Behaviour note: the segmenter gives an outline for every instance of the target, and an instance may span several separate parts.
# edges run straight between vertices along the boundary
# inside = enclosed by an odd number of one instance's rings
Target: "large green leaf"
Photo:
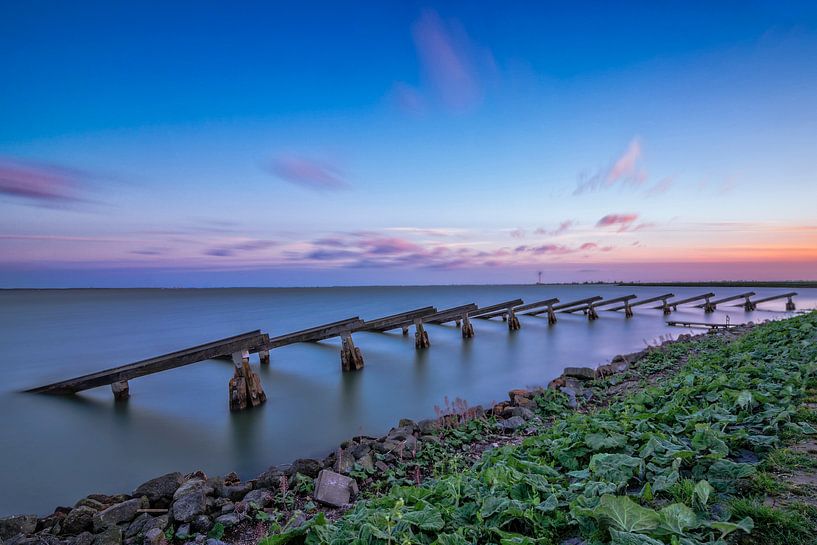
[[[643,460],[638,458],[623,454],[615,454],[601,453],[593,455],[589,463],[589,468],[593,476],[598,480],[608,481],[620,485],[626,484],[643,466]]]
[[[699,527],[700,523],[697,516],[693,510],[681,503],[674,503],[663,508],[659,511],[660,521],[660,528],[665,531],[679,535],[684,535],[689,530]]]
[[[624,446],[627,442],[626,436],[614,433],[609,435],[604,433],[593,433],[587,435],[585,438],[585,444],[593,450],[596,451],[610,449],[616,449]]]
[[[717,521],[711,522],[710,526],[721,531],[721,538],[739,529],[750,534],[754,526],[753,520],[749,517],[747,517],[736,523]]]
[[[664,543],[658,540],[643,534],[634,533],[621,531],[610,528],[610,534],[612,539],[611,544],[614,545],[664,545]]]
[[[653,530],[660,525],[660,515],[652,509],[642,507],[626,496],[618,496],[606,495],[601,498],[600,504],[591,512],[595,518],[606,521],[617,529],[629,532],[641,532]]]
[[[416,526],[422,530],[427,531],[440,531],[445,525],[443,518],[439,510],[429,506],[421,510],[404,513],[402,520]]]
[[[701,507],[705,507],[707,505],[709,498],[714,490],[714,488],[705,480],[700,480],[695,486],[693,491],[693,495],[695,500]]]

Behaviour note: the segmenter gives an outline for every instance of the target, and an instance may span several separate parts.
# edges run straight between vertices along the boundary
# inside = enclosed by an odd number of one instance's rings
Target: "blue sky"
[[[32,2],[3,3],[0,17],[0,286],[284,285],[530,281],[540,269],[548,280],[779,278],[814,278],[817,262],[817,227],[813,210],[817,158],[817,6],[807,2],[700,2],[440,3],[267,3],[211,6],[195,3]]]

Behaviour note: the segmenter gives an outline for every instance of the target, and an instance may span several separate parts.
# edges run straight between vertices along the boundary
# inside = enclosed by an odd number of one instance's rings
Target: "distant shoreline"
[[[632,286],[643,287],[654,286],[677,287],[768,287],[811,288],[817,288],[817,281],[811,281],[803,280],[801,281],[723,281],[701,282],[625,282],[615,284],[621,286]]]

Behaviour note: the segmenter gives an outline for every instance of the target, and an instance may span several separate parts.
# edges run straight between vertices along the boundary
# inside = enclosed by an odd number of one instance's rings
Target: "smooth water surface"
[[[358,434],[382,435],[402,417],[420,419],[435,416],[434,406],[459,397],[474,405],[503,400],[509,389],[546,384],[567,366],[598,366],[617,354],[638,350],[664,336],[688,332],[667,326],[660,311],[637,306],[635,318],[627,320],[621,312],[602,312],[599,320],[590,323],[583,315],[559,314],[559,323],[549,328],[546,318],[521,316],[522,330],[510,333],[502,320],[474,320],[475,338],[464,341],[455,325],[427,326],[432,348],[416,352],[412,335],[357,333],[354,340],[365,356],[365,369],[355,373],[340,373],[339,339],[274,349],[271,365],[258,371],[269,400],[262,407],[241,413],[229,413],[226,388],[233,371],[230,362],[208,361],[133,380],[129,402],[115,404],[108,386],[68,397],[21,394],[21,390],[256,329],[277,335],[353,316],[369,319],[428,305],[441,309],[472,302],[484,306],[518,297],[530,302],[556,296],[565,302],[597,294],[609,298],[634,292],[642,298],[669,292],[685,297],[713,290],[719,297],[750,290],[739,288],[652,288],[530,285],[526,286],[373,287],[359,288],[139,290],[0,290],[0,417],[3,421],[0,436],[0,515],[19,512],[49,513],[56,505],[70,505],[88,493],[128,492],[145,480],[170,471],[203,470],[211,475],[234,471],[249,479],[270,466],[306,456],[323,457],[345,438]],[[783,317],[784,300],[763,304],[763,309],[750,313],[727,305],[710,316],[691,306],[671,315],[675,319],[723,322],[728,314],[733,323]],[[800,289],[796,301],[800,309],[816,307],[817,290]],[[787,289],[755,289],[761,296],[789,291]]]

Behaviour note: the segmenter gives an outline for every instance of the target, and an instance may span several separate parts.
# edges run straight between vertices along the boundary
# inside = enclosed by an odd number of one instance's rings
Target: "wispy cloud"
[[[268,170],[282,180],[316,190],[336,190],[348,188],[349,184],[345,179],[342,171],[336,166],[326,161],[295,154],[281,154],[274,158],[268,166]]]
[[[524,230],[520,228],[517,228],[510,231],[510,236],[515,239],[521,239],[525,238],[526,234],[525,230]]]
[[[548,230],[544,228],[538,228],[533,232],[538,235],[542,235],[557,236],[563,234],[569,230],[577,224],[574,220],[565,220],[560,223],[557,228],[552,230]]]
[[[577,195],[587,192],[594,192],[609,189],[617,186],[641,186],[647,178],[647,174],[643,165],[642,148],[639,138],[633,138],[624,152],[606,168],[600,169],[595,173],[591,175],[584,173],[580,175],[573,194]]]
[[[227,257],[236,255],[238,253],[252,252],[269,248],[280,244],[276,241],[264,240],[247,240],[247,241],[225,244],[205,249],[203,253],[205,255],[217,257]]]
[[[652,197],[664,194],[672,188],[674,184],[674,179],[671,177],[665,177],[649,188],[646,192],[646,197]]]
[[[465,112],[473,109],[483,100],[485,78],[497,71],[492,53],[487,49],[476,45],[458,21],[443,21],[436,11],[428,9],[423,11],[412,27],[412,34],[422,74],[424,92],[413,86],[400,81],[394,85],[393,94],[400,109],[412,114],[423,113],[427,110],[429,103],[438,103],[452,112]]]
[[[22,200],[29,203],[52,206],[83,202],[82,192],[90,176],[80,171],[72,169],[50,165],[23,162],[0,156],[0,195]]]

